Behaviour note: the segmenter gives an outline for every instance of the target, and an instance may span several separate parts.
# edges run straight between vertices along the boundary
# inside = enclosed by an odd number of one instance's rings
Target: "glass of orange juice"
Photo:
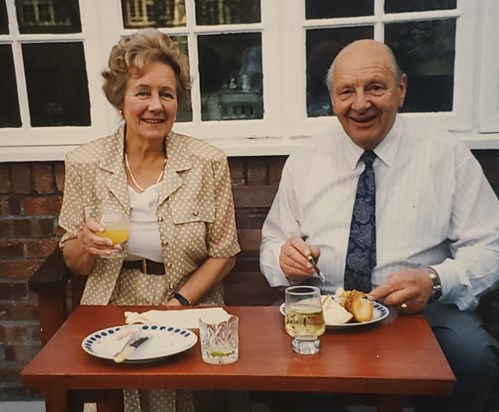
[[[129,237],[130,232],[128,215],[122,210],[114,209],[108,209],[103,206],[89,206],[85,208],[85,219],[93,218],[104,226],[103,232],[99,233],[99,236],[105,237],[111,239],[113,243],[113,246],[120,245],[120,249],[115,249],[110,255],[101,257],[108,258],[120,258],[126,256],[126,243]]]

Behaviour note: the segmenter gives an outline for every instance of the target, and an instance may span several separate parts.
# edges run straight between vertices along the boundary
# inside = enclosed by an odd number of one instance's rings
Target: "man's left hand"
[[[431,296],[432,292],[432,281],[427,272],[423,270],[408,269],[403,271],[390,274],[382,285],[375,288],[368,294],[368,298],[372,300],[383,300],[384,304],[397,307],[403,314],[413,314],[422,312]]]

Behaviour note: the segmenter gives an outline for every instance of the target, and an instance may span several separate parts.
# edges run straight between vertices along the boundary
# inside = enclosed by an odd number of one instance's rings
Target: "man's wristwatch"
[[[432,294],[430,298],[430,302],[434,302],[439,300],[442,295],[442,288],[440,278],[438,274],[433,268],[429,267],[428,266],[427,270],[430,277],[432,281],[433,286],[432,287]]]

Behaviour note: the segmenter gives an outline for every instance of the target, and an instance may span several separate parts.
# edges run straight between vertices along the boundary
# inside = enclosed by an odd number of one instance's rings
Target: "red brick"
[[[28,194],[32,192],[31,177],[31,171],[28,163],[13,163],[11,166],[13,192],[19,194]]]
[[[21,302],[18,302],[14,305],[10,303],[5,303],[1,302],[0,305],[0,320],[2,321],[6,320],[13,321],[32,321],[35,317],[35,306]]]
[[[0,272],[2,275],[2,279],[6,280],[10,279],[15,280],[27,280],[36,269],[40,266],[40,262],[30,261],[0,261]]]
[[[38,219],[34,218],[32,219],[16,219],[13,221],[14,229],[14,234],[16,238],[25,238],[46,239],[50,239],[54,238],[56,227],[56,222],[55,218],[42,218]]]
[[[268,176],[267,161],[265,158],[255,158],[248,160],[247,169],[247,186],[260,185],[266,185],[268,180],[267,177]]]
[[[32,336],[33,327],[29,327],[25,324],[20,324],[12,325],[4,324],[0,326],[0,342],[11,342],[24,341]]]
[[[18,197],[6,196],[0,196],[0,216],[21,215],[20,200]]]
[[[238,186],[242,186],[246,185],[245,172],[245,158],[234,157],[236,158],[229,158],[229,164],[231,175],[231,181],[233,185]]]
[[[55,216],[59,215],[60,209],[62,204],[62,200],[61,196],[45,196],[43,197],[27,197],[24,201],[24,208],[26,216]]]
[[[4,282],[0,282],[0,300],[8,300],[18,302],[24,300],[27,296],[27,286],[25,282],[10,283]]]
[[[26,364],[40,351],[40,345],[34,344],[28,344],[16,344],[10,345],[5,347],[5,353],[6,361],[17,362],[17,363]]]
[[[19,242],[10,242],[0,241],[0,259],[8,259],[24,257],[24,250],[23,243]]]
[[[33,188],[37,194],[47,194],[54,193],[55,189],[55,179],[52,165],[48,163],[39,162],[41,163],[35,163],[32,167],[32,171],[34,179],[34,183]]]
[[[31,231],[32,233],[31,227],[32,227],[30,219],[15,219],[12,221],[13,229],[13,233],[16,238],[26,238],[31,236]]]
[[[272,185],[278,185],[281,179],[281,175],[284,164],[287,158],[287,156],[277,156],[279,157],[272,158],[269,162],[269,184]]]
[[[0,164],[0,193],[7,193],[11,192],[12,189],[11,184],[10,169],[8,164],[4,163],[5,164]]]
[[[55,177],[56,186],[56,190],[60,193],[64,192],[63,191],[65,178],[65,173],[64,162],[57,162],[54,167]]]
[[[40,240],[36,241],[26,241],[26,257],[29,259],[43,259],[47,257],[50,253],[56,246],[58,242],[57,240]]]
[[[12,220],[10,219],[0,219],[0,238],[5,239],[11,238],[13,236],[14,232],[14,225]]]

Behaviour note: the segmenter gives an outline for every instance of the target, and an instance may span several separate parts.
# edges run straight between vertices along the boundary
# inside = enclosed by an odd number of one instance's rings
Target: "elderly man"
[[[424,312],[457,378],[455,389],[450,397],[415,399],[417,411],[482,412],[491,390],[498,363],[499,344],[486,332],[479,318],[472,312],[482,294],[499,283],[499,203],[475,158],[457,138],[401,117],[397,114],[405,99],[407,78],[400,70],[390,49],[384,44],[371,40],[361,40],[350,44],[339,53],[329,71],[327,80],[334,111],[341,125],[305,145],[290,156],[284,168],[278,193],[263,228],[261,251],[261,269],[272,287],[304,283],[317,285],[326,293],[332,293],[339,287],[364,290],[370,299],[381,300],[407,314]],[[326,279],[322,283],[307,258],[313,257]]]

